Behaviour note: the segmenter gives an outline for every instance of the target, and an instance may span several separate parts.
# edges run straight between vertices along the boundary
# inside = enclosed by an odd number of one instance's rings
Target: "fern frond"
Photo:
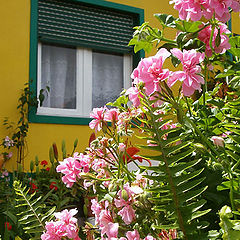
[[[202,209],[206,202],[205,200],[201,199],[202,194],[207,188],[203,183],[205,178],[201,174],[204,170],[204,168],[200,167],[201,158],[195,151],[194,140],[191,141],[190,136],[185,133],[183,128],[180,127],[162,130],[161,127],[170,120],[169,118],[161,122],[158,121],[159,117],[154,114],[150,107],[146,113],[150,128],[145,124],[144,129],[149,134],[153,145],[151,146],[140,146],[143,148],[156,153],[155,156],[142,156],[145,158],[155,160],[159,162],[159,166],[147,167],[143,166],[142,169],[152,171],[146,177],[155,181],[158,184],[149,189],[152,195],[150,200],[155,203],[154,210],[157,211],[163,212],[166,217],[164,222],[153,227],[163,229],[176,228],[181,231],[184,239],[198,239],[194,237],[200,237],[200,233],[199,231],[207,226],[207,222],[202,222],[198,219],[209,212],[209,209]],[[180,140],[182,141],[177,144],[175,143]]]
[[[35,193],[31,194],[29,194],[29,190],[25,185],[24,187],[20,181],[14,181],[14,182],[13,186],[17,196],[16,199],[17,204],[16,207],[21,209],[21,213],[18,213],[19,218],[19,222],[23,227],[24,231],[31,236],[30,240],[39,239],[44,230],[45,222],[49,221],[53,218],[53,214],[55,210],[55,207],[51,208],[50,210],[46,211],[46,206],[43,204],[42,197],[35,198]]]

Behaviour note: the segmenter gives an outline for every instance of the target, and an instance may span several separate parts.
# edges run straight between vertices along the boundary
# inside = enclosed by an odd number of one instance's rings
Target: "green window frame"
[[[37,97],[37,91],[38,61],[38,41],[39,37],[38,16],[38,0],[31,0],[31,14],[30,37],[30,64],[29,73],[30,85],[30,89]],[[134,25],[141,25],[144,21],[144,10],[139,8],[129,6],[102,0],[65,0],[66,2],[75,3],[81,3],[86,6],[99,7],[99,9],[103,9],[115,11],[122,13],[129,14],[134,16]],[[36,123],[44,123],[63,124],[84,125],[88,124],[91,120],[91,118],[70,117],[64,116],[55,116],[37,115],[37,107],[29,107],[29,122]],[[86,44],[83,42],[78,45],[77,43],[71,44],[74,46],[89,47],[95,50],[103,50],[106,48],[92,44]],[[47,36],[43,37],[45,42],[63,44],[69,44],[69,42],[66,42],[65,39],[56,40],[52,39]],[[144,54],[141,50],[138,54],[133,54],[133,50],[131,50],[133,55],[133,67],[137,67],[136,66],[141,57],[144,57]],[[123,48],[118,50],[112,49],[116,52],[124,53],[125,50]],[[110,48],[106,50],[112,50]],[[41,35],[41,28],[40,33]]]

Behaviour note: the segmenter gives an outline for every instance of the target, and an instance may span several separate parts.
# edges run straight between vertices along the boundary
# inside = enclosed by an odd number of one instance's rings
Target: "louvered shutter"
[[[43,41],[64,43],[69,45],[89,47],[95,49],[103,49],[120,52],[130,52],[133,48],[127,46],[132,36],[134,25],[137,17],[133,14],[122,12],[104,7],[99,7],[75,1],[61,0],[38,0],[38,34],[39,40]]]

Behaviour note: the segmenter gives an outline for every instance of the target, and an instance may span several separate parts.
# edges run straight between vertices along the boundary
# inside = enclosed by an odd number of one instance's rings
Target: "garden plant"
[[[132,73],[132,87],[124,91],[116,101],[100,108],[95,108],[90,115],[93,119],[88,126],[97,133],[91,135],[89,147],[82,153],[76,152],[60,161],[56,169],[61,175],[66,188],[75,188],[84,189],[87,197],[83,209],[94,216],[94,223],[86,222],[84,226],[80,226],[76,217],[77,209],[66,209],[52,214],[51,210],[38,221],[42,226],[41,240],[58,239],[117,239],[124,240],[183,239],[187,240],[214,239],[240,239],[240,131],[240,102],[239,98],[240,82],[240,37],[232,35],[226,23],[230,20],[230,12],[240,10],[240,2],[236,0],[174,0],[170,2],[179,12],[179,18],[164,14],[155,14],[161,29],[153,28],[147,23],[137,27],[129,44],[134,46],[135,51],[143,50],[148,52],[154,47],[158,48],[156,55],[142,59]],[[34,240],[34,224],[29,232],[31,221],[27,222],[28,215],[19,220],[29,225],[26,229]],[[178,30],[175,39],[168,39],[165,33],[167,28]],[[142,145],[132,145],[132,136],[136,136],[142,140]],[[17,191],[23,188],[18,181],[14,185]],[[34,200],[29,194],[29,202]],[[32,209],[28,209],[30,218]]]

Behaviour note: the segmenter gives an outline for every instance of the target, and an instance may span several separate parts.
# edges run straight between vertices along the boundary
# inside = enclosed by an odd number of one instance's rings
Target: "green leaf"
[[[158,19],[162,26],[166,27],[175,28],[176,26],[175,22],[176,18],[175,19],[172,15],[162,14],[154,14],[154,16]]]
[[[195,171],[194,172],[183,175],[182,175],[179,177],[175,177],[173,180],[176,186],[178,186],[184,183],[185,183],[190,180],[196,177],[202,173],[204,169],[200,169]]]
[[[200,29],[200,25],[203,23],[201,21],[197,21],[193,22],[183,21],[183,25],[185,32],[189,32],[191,33],[196,32]]]

